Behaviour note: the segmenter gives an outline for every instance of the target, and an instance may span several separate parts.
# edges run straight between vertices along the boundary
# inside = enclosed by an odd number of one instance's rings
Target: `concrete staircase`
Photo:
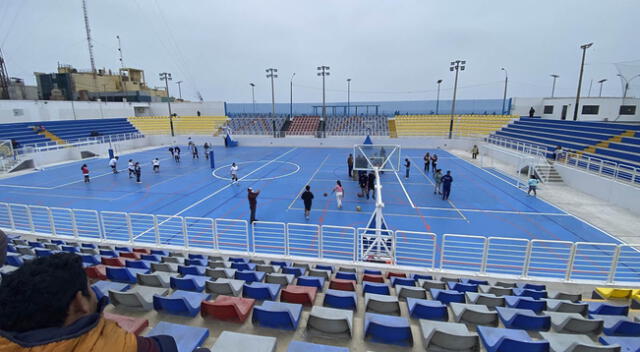
[[[538,179],[545,183],[562,183],[563,181],[562,177],[552,165],[547,163],[542,163],[534,166],[534,172]]]
[[[61,145],[63,144],[67,144],[68,143],[56,135],[46,130],[38,132],[38,134],[43,136]]]

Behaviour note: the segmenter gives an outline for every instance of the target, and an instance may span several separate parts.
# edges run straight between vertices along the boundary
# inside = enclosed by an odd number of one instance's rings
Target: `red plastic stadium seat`
[[[255,299],[228,296],[224,295],[219,295],[215,301],[203,301],[201,304],[201,314],[203,318],[209,316],[219,320],[232,321],[241,323],[245,321],[249,315],[255,303]]]
[[[149,324],[147,319],[130,317],[116,314],[108,313],[104,313],[104,318],[115,322],[123,329],[136,335],[138,335],[147,328]]]
[[[124,259],[118,258],[105,257],[101,257],[101,260],[102,264],[109,266],[120,267],[125,267],[125,263]]]
[[[150,249],[144,248],[135,248],[134,247],[133,252],[143,254],[151,254],[151,253]]]
[[[302,286],[292,285],[288,285],[286,288],[282,289],[280,298],[281,302],[295,303],[302,304],[308,306],[313,305],[317,292],[317,287]]]
[[[381,275],[364,274],[363,277],[363,282],[367,282],[384,283],[385,281],[383,276]]]
[[[387,277],[388,279],[392,277],[397,277],[406,278],[406,273],[402,272],[387,272]]]
[[[119,252],[120,259],[121,258],[134,259],[139,260],[140,258],[140,254],[135,252]]]
[[[356,282],[352,280],[336,279],[332,279],[330,282],[329,288],[332,289],[346,291],[355,291],[356,289]]]
[[[85,268],[85,272],[87,276],[88,277],[92,279],[105,280],[107,280],[106,271],[106,267],[105,265],[99,264],[100,265],[96,265]]]

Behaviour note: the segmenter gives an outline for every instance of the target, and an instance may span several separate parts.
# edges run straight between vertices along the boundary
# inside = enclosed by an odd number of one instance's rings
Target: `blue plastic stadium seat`
[[[620,315],[627,316],[629,312],[629,305],[623,305],[613,304],[602,302],[588,302],[588,311],[591,316],[592,314],[599,315]]]
[[[450,290],[457,291],[462,293],[469,292],[477,292],[478,290],[478,285],[474,284],[467,284],[459,282],[447,282],[447,286]]]
[[[92,265],[96,265],[101,264],[101,261],[100,256],[87,254],[78,254],[81,256],[83,263],[89,264]]]
[[[151,254],[160,256],[160,257],[164,256],[168,256],[169,254],[169,252],[165,250],[151,249]]]
[[[335,308],[355,310],[357,307],[357,297],[355,292],[329,289],[325,293],[324,298],[323,305],[329,307]]]
[[[302,304],[296,304],[279,302],[265,301],[259,306],[254,306],[253,310],[252,319],[253,324],[255,324],[266,327],[289,330],[295,330],[297,327],[301,316],[302,308]]]
[[[54,252],[48,249],[42,248],[35,248],[34,250],[36,254],[36,257],[44,257],[51,256]]]
[[[532,298],[528,297],[512,296],[504,296],[505,302],[507,307],[511,308],[530,309],[537,313],[541,312],[547,308],[547,302],[543,300],[536,300]]]
[[[257,265],[253,263],[235,262],[231,262],[231,268],[238,270],[247,271],[255,271],[256,266]]]
[[[202,292],[204,290],[206,283],[210,278],[206,276],[194,275],[186,275],[181,278],[175,277],[170,277],[170,287],[174,289],[186,291],[198,292]]]
[[[15,253],[17,252],[14,246],[10,244],[8,244],[7,247],[7,252],[11,253]]]
[[[384,283],[364,282],[363,285],[363,294],[366,293],[370,293],[384,295],[390,295],[390,289],[388,285]]]
[[[126,283],[120,283],[108,281],[101,280],[94,283],[91,287],[95,294],[98,301],[102,299],[102,297],[107,297],[107,302],[109,301],[108,296],[109,298],[108,292],[109,290],[118,291],[125,291],[129,289],[130,285]]]
[[[407,302],[409,313],[412,318],[432,320],[443,321],[448,321],[448,313],[447,306],[441,302],[433,300],[416,299],[416,298],[407,297]]]
[[[206,266],[181,265],[178,265],[178,273],[182,275],[201,275],[199,276],[205,275]]]
[[[433,280],[433,276],[432,275],[420,274],[411,274],[410,277],[414,279],[416,281],[420,279],[425,280]]]
[[[292,266],[292,262],[284,261],[276,261],[272,260],[271,262],[270,260],[270,265],[276,265],[282,267],[288,267]]]
[[[36,241],[28,241],[28,245],[33,248],[44,248],[44,244],[42,242]]]
[[[548,331],[551,324],[551,318],[545,315],[541,316],[537,315],[534,311],[527,309],[496,307],[496,310],[501,321],[506,328],[543,331]]]
[[[338,271],[335,276],[336,279],[342,279],[347,280],[358,281],[357,274],[358,273],[350,272],[344,272]]]
[[[205,328],[171,323],[163,321],[160,321],[151,331],[146,334],[147,337],[162,335],[168,335],[173,337],[176,343],[179,352],[190,352],[201,346],[209,336],[209,329]]]
[[[141,257],[142,260],[145,260],[151,262],[158,262],[158,264],[161,260],[161,258],[159,255],[151,254],[142,254]]]
[[[21,255],[16,254],[12,253],[7,253],[4,264],[18,267],[24,264],[24,260],[23,260]]]
[[[382,271],[380,270],[369,269],[365,269],[364,272],[364,274],[371,275],[382,275]]]
[[[266,274],[265,272],[255,271],[249,271],[237,270],[235,273],[235,279],[238,280],[243,280],[248,283],[257,282],[261,282],[263,281]]]
[[[190,266],[202,266],[206,267],[207,265],[207,260],[205,259],[194,259],[189,258],[185,259],[185,265]]]
[[[604,325],[603,332],[605,335],[616,336],[621,336],[636,337],[640,338],[640,322],[634,322],[629,318],[625,316],[615,315],[589,315],[593,319],[600,319],[604,321]]]
[[[202,301],[210,299],[211,295],[204,293],[193,292],[177,290],[168,296],[164,296],[154,295],[153,300],[154,309],[158,311],[164,311],[170,314],[195,317],[200,311],[200,306]]]
[[[277,297],[281,287],[279,284],[272,284],[266,283],[255,282],[243,285],[243,297],[248,298],[252,298],[258,300],[275,300]]]
[[[547,291],[544,290],[542,291],[532,289],[522,288],[514,288],[513,291],[515,296],[530,297],[538,300],[543,298],[547,298]]]
[[[315,269],[320,270],[326,270],[331,272],[332,274],[334,271],[334,267],[330,265],[325,265],[317,264],[315,267]]]
[[[287,352],[349,352],[349,348],[345,347],[340,347],[327,345],[323,345],[299,341],[291,341],[288,346]]]
[[[65,241],[56,239],[53,239],[52,238],[51,243],[59,245],[65,245],[66,243]]]
[[[145,269],[150,270],[151,266],[149,262],[142,260],[131,260],[127,259],[126,261],[125,259],[125,266],[130,268]]]
[[[445,304],[452,303],[450,302],[465,303],[466,301],[465,296],[466,295],[462,292],[451,290],[447,290],[437,289],[432,288],[429,291],[433,299],[437,300]]]
[[[460,281],[461,283],[474,285],[489,285],[489,282],[486,280],[481,280],[465,278],[460,279]]]
[[[110,257],[118,257],[118,256],[117,252],[113,250],[101,249],[100,248],[99,252],[101,256]]]
[[[640,340],[636,337],[630,337],[608,336],[600,336],[598,341],[604,345],[619,345],[623,348],[621,350],[624,352],[640,352]]]
[[[394,288],[398,285],[405,286],[415,286],[415,279],[411,278],[391,277],[391,284]]]
[[[236,263],[248,263],[248,259],[243,257],[229,257],[228,260],[229,262]]]
[[[62,251],[70,253],[79,253],[80,251],[80,249],[74,246],[62,245],[61,248]]]
[[[129,247],[119,246],[115,246],[115,250],[119,252],[128,252],[128,253],[132,252],[132,249]]]
[[[285,274],[292,274],[296,277],[298,277],[304,275],[306,271],[304,268],[298,267],[292,267],[284,266],[286,267],[282,267],[282,273]]]
[[[403,346],[413,346],[413,338],[409,322],[406,318],[373,313],[366,313],[364,320],[364,330],[365,338],[367,338],[374,342],[398,345]]]
[[[137,273],[146,274],[151,270],[145,269],[139,269],[123,267],[114,267],[106,266],[106,272],[107,278],[112,281],[129,283],[133,284],[137,283]]]
[[[534,341],[524,330],[497,328],[482,326],[478,326],[477,331],[480,336],[482,342],[488,352],[512,352],[516,351],[521,352],[548,352],[550,347],[549,342],[545,341]]]
[[[325,278],[323,277],[305,276],[301,276],[297,278],[297,283],[295,283],[299,286],[303,286],[316,287],[320,293],[322,291],[325,280]],[[326,270],[324,269],[319,269],[322,270]]]
[[[189,253],[188,255],[188,259],[199,260],[206,260],[207,258],[202,254],[197,254]]]

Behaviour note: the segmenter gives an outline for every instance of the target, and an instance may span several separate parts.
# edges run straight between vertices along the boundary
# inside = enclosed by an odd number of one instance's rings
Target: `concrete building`
[[[578,111],[578,121],[598,121],[621,122],[635,122],[640,123],[640,111],[637,109],[640,104],[640,99],[632,97],[580,97],[580,107]],[[543,98],[513,98],[511,110],[511,114],[516,115],[525,116],[529,116],[529,110],[533,107],[535,111],[534,116],[550,119],[567,120],[573,120],[575,103],[575,97],[556,97],[552,98],[547,97]]]

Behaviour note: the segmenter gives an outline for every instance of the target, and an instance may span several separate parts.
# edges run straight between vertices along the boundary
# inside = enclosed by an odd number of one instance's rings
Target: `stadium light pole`
[[[171,110],[170,97],[169,92],[168,81],[172,80],[171,75],[171,73],[163,72],[159,74],[159,76],[160,80],[164,80],[165,82],[165,87],[167,98],[169,117],[171,132],[172,137],[175,136],[174,130],[173,119],[172,121],[173,115]]]
[[[452,139],[453,126],[454,120],[455,107],[457,91],[457,87],[458,77],[459,71],[465,70],[466,60],[457,60],[450,63],[450,71],[455,71],[454,89],[453,94],[451,113],[450,123],[449,130],[449,139]]]
[[[504,116],[505,112],[505,108],[507,92],[508,80],[508,74],[507,70],[503,67],[500,69],[505,72],[505,76],[504,91],[503,95],[502,108],[501,112]]]
[[[349,116],[350,112],[350,86],[351,78],[347,78],[348,89],[347,102],[347,116]]]
[[[607,79],[602,79],[597,82],[598,83],[600,84],[599,91],[599,97],[603,97],[602,96],[603,83],[607,81]]]
[[[440,90],[440,86],[443,81],[442,79],[439,79],[436,81],[437,85],[437,95],[436,106],[436,110],[435,114],[438,115],[439,113],[439,104]]]
[[[560,75],[554,74],[549,75],[553,78],[553,81],[551,94],[551,98],[555,97],[554,96],[556,84],[557,77],[558,79]]]
[[[255,84],[253,83],[249,83],[250,87],[251,85],[252,97],[252,108],[254,115],[255,113],[255,90],[254,92]]]
[[[292,118],[293,106],[293,79],[295,75],[295,72],[294,72],[291,77],[290,82],[290,119]]]
[[[579,105],[581,90],[582,81],[584,69],[584,65],[586,54],[586,50],[591,47],[594,43],[588,43],[583,45],[579,46],[583,50],[582,57],[578,85],[574,110],[574,114],[573,119],[575,122],[578,118],[578,113]]]
[[[182,100],[181,88],[181,84],[184,82],[181,80],[179,81],[177,81],[176,84],[178,85],[179,93],[179,99]]]
[[[327,71],[331,68],[327,66],[321,66],[317,67],[318,72],[317,75],[322,77],[322,82],[323,86],[322,91],[323,92],[322,99],[322,117],[323,121],[326,121],[326,104],[325,83],[325,77],[330,75],[331,74]]]
[[[274,78],[278,77],[277,73],[277,69],[271,68],[266,69],[266,71],[268,73],[265,77],[270,78],[271,82],[272,100],[272,116],[276,115],[275,114],[275,103],[274,84]]]

